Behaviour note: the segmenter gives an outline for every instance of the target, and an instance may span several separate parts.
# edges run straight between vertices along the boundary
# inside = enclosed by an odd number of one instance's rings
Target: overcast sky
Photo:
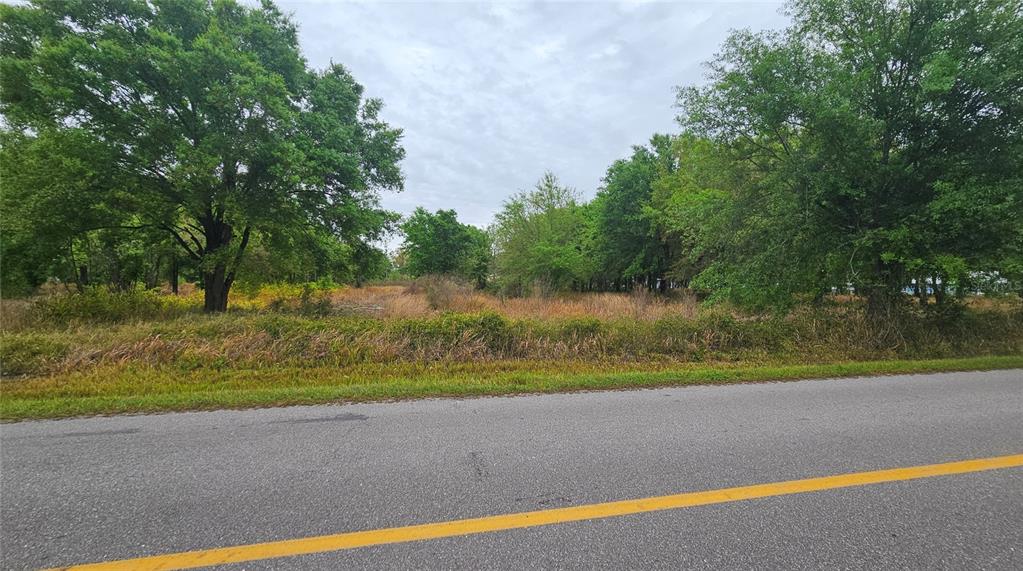
[[[370,96],[384,100],[384,119],[404,130],[406,188],[403,193],[384,195],[384,206],[406,214],[419,205],[431,210],[454,208],[463,222],[486,226],[509,194],[531,187],[547,168],[589,198],[594,194],[609,163],[628,154],[632,145],[645,143],[654,132],[676,132],[674,86],[701,83],[704,70],[701,63],[711,57],[731,28],[783,28],[785,21],[779,2],[607,2],[603,3],[329,2],[279,0],[279,5],[297,21],[304,53],[314,67],[323,68],[332,60],[348,67]]]

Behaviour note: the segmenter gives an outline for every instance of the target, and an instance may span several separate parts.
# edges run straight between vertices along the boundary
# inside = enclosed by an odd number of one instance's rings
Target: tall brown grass
[[[896,358],[935,358],[1023,353],[1023,308],[1018,300],[984,300],[952,313],[909,312],[904,322],[881,324],[898,335],[883,335],[856,304],[850,302],[800,308],[788,314],[748,315],[723,307],[704,308],[690,295],[658,296],[644,292],[580,294],[557,297],[501,298],[440,277],[412,283],[349,288],[278,285],[238,294],[228,314],[201,315],[201,292],[172,296],[143,291],[53,295],[36,301],[8,300],[1,302],[0,373],[7,375],[45,375],[106,366],[131,367],[170,367],[187,371],[282,367],[351,367],[367,363],[480,363],[507,360],[541,361],[578,360],[595,363],[723,361],[809,363]]]
[[[492,312],[510,319],[532,319],[536,320],[590,318],[605,321],[624,319],[654,321],[668,317],[693,318],[699,313],[699,305],[693,296],[683,293],[670,296],[657,296],[646,292],[570,294],[553,297],[505,298],[486,293],[447,278],[426,278],[410,284],[372,285],[360,288],[342,287],[314,289],[285,285],[266,286],[250,291],[237,291],[231,295],[229,312],[265,313],[290,312],[389,319],[423,318],[450,313]],[[183,284],[177,296],[165,290],[157,293],[143,291],[113,292],[98,288],[84,295],[63,291],[28,299],[0,300],[0,330],[12,332],[23,331],[46,325],[64,325],[73,323],[146,321],[202,311],[202,292],[187,284]]]
[[[586,301],[516,305],[520,317],[511,318],[495,312],[455,313],[423,308],[421,296],[392,291],[396,303],[383,303],[391,311],[412,299],[417,307],[403,310],[429,314],[401,317],[327,316],[264,312],[208,316],[192,312],[168,319],[97,325],[83,324],[0,333],[0,372],[6,375],[42,375],[79,371],[101,366],[170,367],[184,371],[207,370],[260,369],[278,367],[351,367],[368,363],[480,363],[507,360],[542,361],[584,361],[592,363],[723,362],[813,363],[900,358],[939,358],[1023,353],[1023,311],[966,311],[953,322],[936,322],[923,315],[902,323],[898,340],[879,347],[876,331],[862,313],[831,308],[804,309],[788,315],[736,316],[719,309],[703,310],[691,318],[676,312],[657,319],[621,317],[610,319],[573,315]],[[647,305],[637,311],[650,312]]]
[[[670,296],[658,296],[642,290],[631,293],[600,293],[570,294],[554,297],[505,298],[475,290],[468,286],[444,279],[429,279],[406,286],[393,285],[338,289],[330,293],[331,302],[338,313],[389,318],[405,318],[426,317],[447,312],[464,313],[492,312],[511,319],[546,319],[591,318],[602,320],[634,319],[644,321],[654,321],[668,317],[694,318],[698,313],[699,305],[695,297],[687,293],[680,293]]]

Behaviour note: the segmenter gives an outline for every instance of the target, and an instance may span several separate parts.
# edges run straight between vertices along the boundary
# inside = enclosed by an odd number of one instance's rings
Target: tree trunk
[[[229,247],[233,236],[233,227],[212,216],[202,222],[206,241],[206,256],[217,256],[217,261],[211,270],[204,270],[203,274],[204,296],[204,309],[205,313],[222,312],[227,310],[228,295],[231,283],[228,273],[227,263],[221,250]]]
[[[933,287],[936,305],[943,306],[945,301],[945,286],[944,279],[942,279],[939,285],[939,277],[937,276],[932,277],[933,283]]]
[[[89,285],[89,273],[87,265],[80,265],[78,268],[78,282],[80,290]]]
[[[111,290],[122,291],[128,289],[122,271],[122,262],[111,238],[107,237],[101,241],[101,252],[108,266],[107,285]]]
[[[234,234],[232,226],[214,214],[212,209],[202,223],[203,231],[206,241],[204,256],[213,258],[216,262],[212,269],[203,271],[204,291],[204,311],[208,313],[227,311],[228,295],[249,240],[252,227],[245,228],[237,248],[233,256],[228,256],[231,244]]]
[[[901,308],[903,283],[901,268],[887,263],[879,258],[874,263],[874,279],[862,289],[862,294],[866,299],[866,314],[870,327],[874,329],[875,342],[879,348],[890,347],[901,342]]]
[[[163,256],[158,256],[155,261],[154,265],[151,270],[145,273],[145,285],[146,289],[152,289],[157,287],[160,279],[160,271],[162,264]]]
[[[170,260],[169,279],[171,290],[174,295],[178,295],[179,283],[179,273],[178,260],[176,255],[172,255]]]
[[[124,291],[125,289],[120,269],[120,264],[115,261],[111,267],[111,272],[110,281],[112,288],[118,291]]]
[[[875,323],[886,320],[890,317],[892,308],[892,300],[887,289],[882,286],[867,287],[865,293],[867,314],[870,320]]]
[[[230,282],[227,278],[227,269],[225,264],[218,264],[212,272],[204,272],[204,311],[208,313],[226,311],[230,286]]]

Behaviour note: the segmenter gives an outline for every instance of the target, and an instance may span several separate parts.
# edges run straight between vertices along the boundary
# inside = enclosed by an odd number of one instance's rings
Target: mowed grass
[[[917,373],[1023,368],[1023,355],[946,359],[865,361],[822,364],[695,364],[635,363],[615,366],[581,362],[538,363],[534,362],[495,362],[470,366],[464,364],[404,365],[369,365],[350,369],[285,367],[259,370],[190,371],[186,372],[154,367],[101,367],[82,372],[40,378],[5,381],[0,403],[0,420],[11,421],[92,415],[242,408],[441,397],[462,397],[736,383]]]

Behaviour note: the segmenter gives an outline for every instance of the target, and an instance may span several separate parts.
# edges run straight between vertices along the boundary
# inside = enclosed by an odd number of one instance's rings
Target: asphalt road
[[[848,473],[1023,453],[1023,370],[573,394],[211,412],[19,423],[0,426],[0,560],[4,569],[29,569],[467,518]],[[856,487],[513,530],[226,565],[226,569],[616,568],[806,568],[1023,569],[1023,467]]]

